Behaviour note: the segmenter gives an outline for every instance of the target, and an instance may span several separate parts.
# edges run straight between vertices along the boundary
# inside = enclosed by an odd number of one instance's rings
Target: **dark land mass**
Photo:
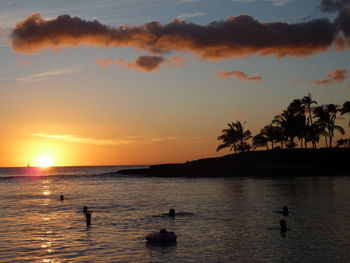
[[[118,174],[131,175],[139,175],[165,177],[231,177],[254,176],[290,176],[323,175],[350,175],[350,149],[344,148],[324,148],[320,149],[301,149],[285,150],[277,149],[266,151],[254,151],[228,155],[221,157],[201,159],[179,164],[167,164],[153,165],[146,169],[130,169],[117,171]]]

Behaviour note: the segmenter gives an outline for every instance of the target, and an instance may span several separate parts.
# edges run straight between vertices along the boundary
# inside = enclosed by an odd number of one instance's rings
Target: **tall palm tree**
[[[348,114],[349,116],[349,121],[348,126],[350,129],[350,101],[346,101],[342,106],[341,111],[341,115]],[[350,138],[349,136],[348,143],[348,147],[349,149],[350,142]]]
[[[244,127],[246,123],[245,121],[243,125],[242,124],[240,121],[236,121],[238,122],[234,123],[234,126],[236,130],[239,141],[239,145],[240,151],[244,152],[244,151],[248,149],[247,146],[249,145],[245,142],[252,137],[251,134],[252,133],[248,130],[245,130]]]
[[[311,106],[314,104],[318,105],[317,104],[317,101],[316,101],[312,99],[312,96],[309,92],[308,95],[303,97],[301,100],[302,103],[304,107],[307,111],[308,112],[308,116],[306,124],[304,128],[305,132],[304,131],[305,141],[305,146],[307,149],[307,141],[311,141],[314,149],[315,147],[316,149],[316,143],[317,142],[313,141],[313,137],[308,134],[309,130],[310,132],[310,128],[313,129],[313,122],[311,110]]]
[[[309,92],[308,95],[303,97],[301,101],[304,106],[307,110],[309,115],[307,120],[309,125],[312,125],[313,123],[312,119],[311,106],[312,104],[316,104],[317,106],[317,101],[313,100],[311,95]]]
[[[294,140],[298,135],[299,132],[296,118],[295,117],[295,112],[293,107],[288,107],[286,111],[285,109],[280,115],[275,116],[274,120],[271,122],[274,124],[280,129],[283,135],[283,137],[287,138],[289,140],[287,144],[290,148],[294,148],[295,144]]]
[[[339,111],[338,107],[333,104],[329,104],[325,106],[319,106],[315,108],[314,112],[314,116],[318,118],[317,122],[325,131],[324,136],[325,134],[326,142],[326,147],[332,147],[332,142],[334,135],[334,131],[338,131],[342,134],[346,133],[342,127],[335,124],[336,118]],[[327,143],[327,135],[328,137],[328,146]]]
[[[341,109],[341,115],[348,114],[349,116],[349,121],[348,125],[350,128],[350,101],[346,101],[346,103],[345,101]]]
[[[231,122],[233,123],[228,123],[228,127],[230,128],[224,129],[222,131],[222,135],[221,135],[216,139],[223,141],[223,143],[218,146],[216,150],[217,151],[219,151],[225,148],[226,148],[230,147],[230,151],[234,150],[235,155],[237,152],[237,146],[238,136],[237,132],[235,128],[235,123]]]

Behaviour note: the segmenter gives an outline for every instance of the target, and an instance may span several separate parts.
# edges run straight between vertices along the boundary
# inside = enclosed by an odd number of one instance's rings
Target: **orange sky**
[[[349,44],[341,37],[347,32],[347,24],[337,24],[337,16],[347,21],[347,13],[320,9],[320,0],[192,1],[185,0],[173,1],[98,1],[86,0],[83,7],[76,1],[65,1],[29,0],[0,2],[0,124],[0,167],[37,165],[40,158],[52,159],[53,165],[113,165],[171,163],[227,154],[228,150],[216,153],[217,138],[230,121],[247,121],[246,127],[255,135],[293,100],[311,93],[320,105],[332,103],[341,105],[350,98],[350,59]],[[347,120],[338,120],[339,124],[346,128],[348,138]],[[338,49],[341,38],[343,49]]]

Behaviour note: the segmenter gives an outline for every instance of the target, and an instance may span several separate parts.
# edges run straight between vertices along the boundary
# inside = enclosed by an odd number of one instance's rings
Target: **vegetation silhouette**
[[[129,169],[116,171],[120,174],[135,175],[142,174],[146,176],[173,177],[218,177],[223,176],[227,177],[240,176],[281,176],[348,175],[350,171],[348,164],[348,157],[350,153],[350,138],[339,138],[336,142],[336,148],[332,148],[335,133],[345,134],[345,130],[336,122],[344,115],[348,115],[350,129],[350,102],[346,101],[343,105],[328,104],[319,106],[309,93],[301,99],[294,99],[287,108],[277,115],[254,136],[246,127],[246,122],[242,123],[240,121],[228,123],[228,127],[222,130],[221,135],[217,138],[220,142],[216,150],[218,151],[227,148],[234,153],[218,157],[206,158],[174,164],[163,164],[153,165],[145,169]],[[324,139],[325,147],[320,147],[320,139]],[[254,150],[258,148],[266,148],[266,150]]]
[[[324,105],[313,107],[313,105],[317,105],[317,101],[313,99],[310,93],[301,99],[294,99],[282,113],[278,115],[256,135],[252,136],[250,131],[245,128],[246,121],[243,125],[240,121],[229,123],[228,128],[224,129],[218,139],[223,142],[217,147],[217,151],[228,148],[235,153],[243,152],[253,150],[260,147],[264,147],[269,150],[269,143],[273,150],[278,143],[278,148],[285,149],[293,149],[299,146],[301,148],[309,148],[308,142],[312,144],[312,148],[317,149],[321,136],[324,136],[326,148],[332,148],[335,132],[345,135],[345,130],[340,126],[336,124],[336,121],[341,115],[348,114],[350,120],[350,102],[346,101],[343,106],[332,104]],[[349,143],[350,139],[341,139],[337,141],[337,147],[344,146],[350,147]],[[251,138],[251,143],[248,142]]]
[[[245,130],[244,127],[246,123],[245,121],[243,125],[242,124],[242,123],[238,121],[236,122],[228,123],[229,128],[222,130],[222,135],[219,136],[218,139],[223,141],[224,142],[217,147],[217,151],[226,148],[230,147],[230,151],[234,150],[235,153],[239,152],[243,152],[247,150],[249,150],[249,145],[246,141],[251,138],[251,133],[249,130]]]

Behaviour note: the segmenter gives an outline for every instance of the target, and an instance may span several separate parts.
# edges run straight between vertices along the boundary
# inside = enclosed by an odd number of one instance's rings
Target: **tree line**
[[[317,102],[312,98],[311,93],[301,99],[294,99],[284,111],[280,114],[275,116],[273,120],[267,125],[261,129],[257,135],[253,136],[249,130],[245,128],[246,121],[242,124],[240,121],[229,123],[227,128],[222,130],[222,134],[217,138],[222,143],[217,147],[217,151],[228,148],[235,153],[253,150],[259,147],[264,147],[268,150],[277,147],[283,149],[293,149],[297,147],[303,148],[307,148],[311,147],[317,149],[320,140],[323,139],[327,148],[332,148],[335,133],[338,132],[343,135],[345,134],[344,128],[336,124],[336,122],[340,116],[347,114],[349,119],[348,125],[350,128],[350,101],[346,101],[342,106],[333,104],[322,105],[318,106]],[[350,148],[350,138],[343,138],[336,141],[336,147],[344,146]]]

